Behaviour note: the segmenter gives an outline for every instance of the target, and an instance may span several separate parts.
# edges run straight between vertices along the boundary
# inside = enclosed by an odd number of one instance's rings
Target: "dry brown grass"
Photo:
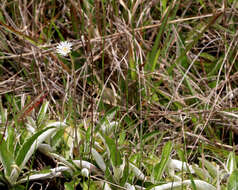
[[[19,105],[20,97],[28,96],[33,108],[37,110],[39,100],[43,100],[44,94],[49,93],[44,98],[50,101],[51,117],[64,118],[68,115],[74,122],[75,127],[78,121],[87,120],[96,123],[111,107],[119,107],[118,119],[122,124],[132,142],[140,144],[145,134],[155,131],[165,131],[166,135],[162,140],[161,145],[169,139],[182,146],[183,142],[188,154],[188,159],[197,161],[195,156],[205,149],[213,155],[224,157],[223,152],[219,154],[219,149],[223,149],[228,152],[236,149],[237,127],[237,42],[237,1],[175,1],[169,1],[167,5],[163,5],[161,1],[148,1],[144,0],[126,1],[113,1],[103,4],[100,0],[90,1],[34,1],[20,0],[18,1],[2,1],[0,12],[0,91],[2,102],[4,107],[14,110],[8,97],[14,96]],[[64,58],[56,54],[55,49],[58,43],[64,39],[73,43],[73,51],[70,57]],[[144,156],[154,149],[154,144],[148,144],[148,148],[144,150],[137,146],[136,151],[142,151]],[[30,114],[26,110],[16,110],[23,115]]]

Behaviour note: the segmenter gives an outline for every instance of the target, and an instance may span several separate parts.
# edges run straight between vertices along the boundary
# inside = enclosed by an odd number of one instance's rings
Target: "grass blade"
[[[162,23],[159,29],[158,34],[154,43],[151,53],[149,55],[148,61],[146,65],[145,66],[145,70],[148,71],[153,72],[155,68],[157,59],[158,59],[160,53],[160,49],[158,49],[160,40],[161,40],[162,35],[165,30],[165,29],[167,25],[169,16],[171,13],[173,7],[172,3],[171,3],[162,19]]]
[[[170,154],[172,150],[172,142],[170,141],[166,143],[162,151],[161,159],[159,163],[157,164],[156,165],[154,169],[153,174],[154,181],[160,181],[160,180],[165,169],[169,160]]]

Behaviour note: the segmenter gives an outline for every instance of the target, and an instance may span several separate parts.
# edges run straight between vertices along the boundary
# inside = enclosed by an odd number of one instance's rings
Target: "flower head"
[[[67,56],[71,51],[72,47],[71,49],[72,43],[65,41],[62,42],[61,41],[57,47],[57,51],[56,49],[57,53],[58,53],[63,56]]]
[[[89,170],[87,168],[83,168],[81,171],[82,176],[87,177],[89,176]]]

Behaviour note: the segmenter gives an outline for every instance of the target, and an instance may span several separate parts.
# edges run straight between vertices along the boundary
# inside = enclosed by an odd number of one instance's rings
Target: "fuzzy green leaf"
[[[40,144],[56,130],[58,128],[52,127],[48,127],[48,128],[41,130],[35,134],[25,141],[25,142],[18,152],[16,159],[16,163],[20,170],[24,167],[26,163],[30,158],[35,151],[39,145]]]

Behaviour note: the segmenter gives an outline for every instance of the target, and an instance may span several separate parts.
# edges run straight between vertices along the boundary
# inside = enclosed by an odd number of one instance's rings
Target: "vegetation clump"
[[[237,148],[237,121],[238,116],[237,95],[237,75],[238,71],[237,34],[238,2],[234,0],[219,0],[215,1],[201,0],[163,0],[157,1],[135,0],[113,0],[49,1],[3,0],[0,11],[0,189],[61,189],[72,190],[76,189],[91,190],[99,189],[108,190],[120,189],[133,190],[163,190],[168,189],[229,190],[238,189]]]

